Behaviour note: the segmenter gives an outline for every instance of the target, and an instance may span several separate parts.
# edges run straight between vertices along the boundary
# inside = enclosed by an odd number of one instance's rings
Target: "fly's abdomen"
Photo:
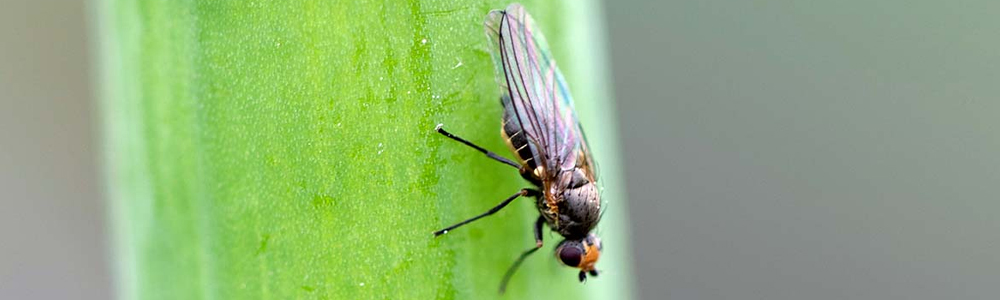
[[[518,159],[521,164],[527,167],[528,170],[534,170],[537,165],[530,145],[528,139],[517,118],[513,111],[509,98],[505,95],[501,100],[504,107],[501,132],[508,146]]]

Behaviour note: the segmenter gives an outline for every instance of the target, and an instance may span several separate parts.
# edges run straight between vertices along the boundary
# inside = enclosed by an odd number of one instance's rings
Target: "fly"
[[[565,265],[579,269],[578,278],[582,283],[589,276],[598,276],[595,266],[602,248],[601,240],[592,232],[600,220],[600,195],[597,188],[594,162],[581,126],[577,119],[568,87],[552,56],[546,41],[533,19],[520,4],[512,4],[504,10],[493,10],[488,14],[484,23],[495,68],[495,75],[502,92],[500,100],[504,110],[501,122],[501,134],[517,161],[505,158],[446,131],[439,125],[434,129],[440,134],[471,147],[497,161],[517,168],[521,176],[535,187],[522,189],[486,212],[435,232],[436,237],[464,225],[497,212],[519,197],[533,198],[540,215],[534,223],[535,246],[522,253],[506,272],[501,282],[499,293],[503,293],[511,277],[525,259],[543,246],[542,226],[546,225],[564,237],[555,250],[556,257]]]

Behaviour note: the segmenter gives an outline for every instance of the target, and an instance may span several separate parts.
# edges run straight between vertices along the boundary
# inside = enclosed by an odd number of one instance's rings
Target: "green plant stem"
[[[106,0],[97,4],[102,74],[100,93],[105,141],[105,158],[119,296],[123,299],[476,299],[495,297],[501,275],[518,254],[534,245],[530,226],[537,215],[530,201],[516,201],[503,211],[438,238],[431,237],[434,230],[482,212],[527,184],[511,169],[432,132],[435,125],[443,122],[451,131],[501,154],[507,151],[498,133],[500,109],[482,22],[487,10],[505,7],[507,3],[467,1],[140,1]],[[610,211],[600,229],[608,249],[599,266],[610,271],[581,287],[572,269],[562,267],[550,254],[559,236],[545,233],[546,247],[525,263],[508,288],[508,299],[600,297],[629,298],[628,236],[621,220],[626,209],[621,185],[610,100],[601,53],[574,53],[572,49],[601,49],[602,35],[586,35],[600,24],[579,21],[597,14],[593,2],[525,3],[547,34],[574,90],[581,115],[601,166]]]

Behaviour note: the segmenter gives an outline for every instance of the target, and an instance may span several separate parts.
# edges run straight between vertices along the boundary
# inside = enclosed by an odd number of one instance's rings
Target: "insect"
[[[556,257],[565,265],[579,269],[578,277],[581,282],[599,273],[595,266],[602,249],[601,240],[592,232],[600,220],[600,195],[597,186],[595,165],[581,126],[576,117],[569,89],[550,52],[546,40],[531,17],[520,4],[512,4],[504,10],[493,10],[487,16],[484,24],[495,66],[495,75],[502,92],[500,99],[504,110],[501,122],[501,134],[518,161],[508,159],[448,132],[439,124],[435,130],[442,135],[471,147],[497,161],[517,168],[521,176],[535,186],[522,189],[486,212],[435,232],[436,237],[464,225],[495,213],[519,197],[534,198],[540,215],[534,223],[535,246],[522,253],[506,272],[501,282],[500,293],[503,293],[509,280],[523,261],[543,246],[542,228],[544,223],[564,237],[555,250]]]

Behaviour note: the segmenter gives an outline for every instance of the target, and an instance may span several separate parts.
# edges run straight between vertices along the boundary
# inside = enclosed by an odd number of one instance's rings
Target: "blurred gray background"
[[[1000,299],[1000,83],[1000,1],[699,1],[606,1],[616,93],[624,146],[639,294],[646,299]]]
[[[94,132],[97,127],[90,83],[87,11],[82,1],[54,1],[0,0],[0,299],[110,299],[112,294],[106,251],[103,202],[99,196],[96,137]]]
[[[1000,1],[828,1],[824,3],[781,1],[650,1],[613,1],[605,4],[627,174],[639,295],[645,299],[996,299],[1000,293],[1000,138]],[[86,7],[79,1],[4,0],[0,12],[0,126],[0,299],[108,299],[111,295],[102,202],[99,193],[90,70]]]

